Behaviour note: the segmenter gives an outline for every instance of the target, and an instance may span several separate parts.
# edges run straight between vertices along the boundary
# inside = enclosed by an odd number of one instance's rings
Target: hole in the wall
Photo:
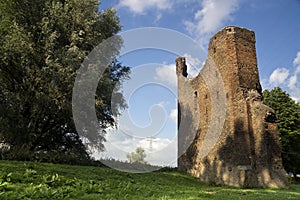
[[[268,129],[268,124],[265,124],[265,129]]]
[[[198,107],[197,109],[198,105],[197,101],[198,103],[197,98],[197,91],[195,91],[194,94],[194,108],[196,113],[198,109]]]

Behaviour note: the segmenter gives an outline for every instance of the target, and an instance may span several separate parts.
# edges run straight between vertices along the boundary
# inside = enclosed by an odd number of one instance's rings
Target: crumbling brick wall
[[[275,123],[275,115],[272,109],[263,104],[257,64],[254,32],[240,27],[230,26],[224,28],[213,36],[210,40],[207,60],[198,76],[194,78],[187,78],[187,69],[185,57],[176,58],[176,68],[178,80],[178,108],[179,112],[178,146],[178,168],[188,172],[204,181],[211,183],[241,187],[284,187],[288,184],[282,164],[277,127]],[[225,106],[223,122],[220,113]],[[216,128],[221,125],[220,129]]]

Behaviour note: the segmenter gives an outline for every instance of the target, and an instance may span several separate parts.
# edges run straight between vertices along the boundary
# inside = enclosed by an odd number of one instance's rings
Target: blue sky
[[[300,24],[300,0],[176,0],[102,0],[100,10],[112,7],[116,9],[123,27],[122,32],[137,28],[150,27],[160,27],[174,30],[187,35],[199,43],[203,47],[205,55],[210,37],[224,26],[231,25],[240,26],[255,31],[258,66],[260,79],[264,89],[271,89],[276,86],[280,86],[290,94],[295,100],[300,101]],[[176,160],[176,146],[172,147],[172,153],[165,155],[161,151],[158,155],[154,154],[176,140],[176,130],[177,126],[176,117],[177,102],[176,97],[176,89],[175,62],[176,55],[161,51],[153,51],[148,49],[129,53],[119,58],[122,63],[136,69],[141,66],[145,69],[149,63],[157,63],[149,68],[148,76],[152,76],[155,81],[162,81],[164,87],[149,84],[138,89],[128,97],[129,113],[130,119],[137,127],[146,128],[151,122],[151,108],[155,107],[152,111],[152,118],[159,116],[165,119],[162,130],[157,135],[142,135],[138,138],[139,133],[124,134],[120,133],[108,134],[107,138],[109,142],[105,145],[107,150],[104,156],[125,159],[126,153],[132,151],[138,146],[142,146],[149,155],[147,160],[152,163],[166,165]],[[203,63],[202,59],[186,54],[188,61],[197,68],[189,69],[190,75],[194,76]],[[133,132],[134,128],[120,116],[120,125]],[[154,137],[152,141],[152,148],[150,149],[150,136]]]

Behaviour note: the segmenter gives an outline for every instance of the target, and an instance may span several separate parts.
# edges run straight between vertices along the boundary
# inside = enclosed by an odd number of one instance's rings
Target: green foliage
[[[0,161],[0,199],[92,199],[156,199],[228,199],[262,200],[287,199],[300,199],[300,185],[293,185],[291,189],[284,189],[280,190],[272,189],[241,189],[229,187],[222,187],[210,186],[187,174],[178,172],[156,172],[140,174],[132,174],[113,170],[113,169],[94,167],[86,167],[26,162],[16,162]]]
[[[280,88],[277,87],[270,91],[265,90],[263,94],[264,96],[264,103],[274,109],[276,113],[278,118],[277,122],[279,130],[279,133],[282,150],[283,164],[287,172],[291,172],[295,175],[300,173],[300,104],[295,102],[287,93]]]
[[[167,167],[162,168],[159,166],[152,165],[146,162],[140,163],[142,162],[134,162],[122,161],[111,158],[103,158],[101,159],[93,162],[98,165],[95,166],[102,166],[100,163],[110,168],[117,169],[123,171],[131,172],[136,173],[145,172],[158,171],[156,170],[163,171],[174,170],[174,168],[165,168]]]
[[[146,163],[145,158],[146,158],[146,154],[144,149],[141,147],[137,147],[135,151],[136,152],[131,152],[127,154],[127,159],[128,159],[130,163],[144,163],[142,164]]]
[[[99,0],[35,0],[1,0],[0,5],[0,131],[0,140],[10,145],[10,154],[3,154],[2,157],[9,159],[15,155],[14,159],[28,160],[29,154],[36,153],[43,154],[48,153],[53,154],[58,153],[73,157],[89,158],[75,127],[72,116],[72,91],[77,71],[84,59],[92,49],[104,40],[116,34],[121,27],[115,10],[109,9],[98,13]],[[129,68],[121,65],[114,57],[118,54],[118,50],[122,44],[120,40],[114,44],[115,50],[109,59],[113,61],[100,80],[96,94],[96,111],[100,126],[98,142],[101,149],[105,134],[104,129],[109,126],[114,125],[115,121],[112,116],[111,95],[115,87],[124,79],[128,78]],[[120,102],[116,105],[119,109],[125,106],[122,97]]]

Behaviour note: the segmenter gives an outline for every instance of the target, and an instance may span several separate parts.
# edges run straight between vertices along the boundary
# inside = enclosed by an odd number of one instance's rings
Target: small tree
[[[146,156],[145,150],[143,148],[139,147],[137,147],[135,151],[136,152],[131,152],[127,154],[127,159],[128,159],[130,163],[139,163],[146,164],[145,158]]]

